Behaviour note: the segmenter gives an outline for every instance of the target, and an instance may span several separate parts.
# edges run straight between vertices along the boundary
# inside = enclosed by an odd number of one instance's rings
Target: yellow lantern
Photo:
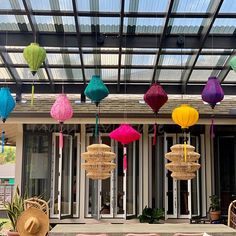
[[[198,111],[194,108],[188,105],[184,104],[181,105],[181,106],[174,109],[172,113],[172,118],[174,122],[180,126],[184,131],[184,151],[185,163],[186,161],[186,154],[187,156],[186,143],[187,139],[186,136],[186,129],[187,129],[191,126],[195,125],[197,123],[199,116],[199,115]]]

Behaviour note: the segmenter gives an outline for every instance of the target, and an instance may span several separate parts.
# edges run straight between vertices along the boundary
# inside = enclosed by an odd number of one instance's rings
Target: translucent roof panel
[[[10,73],[9,73],[7,69],[3,68],[0,68],[0,79],[11,79]]]
[[[232,83],[230,82],[236,83],[236,73],[232,70],[230,70],[230,71],[224,80],[223,83],[225,82],[228,83]]]
[[[149,0],[147,5],[147,0],[126,0],[125,3],[125,12],[166,12],[167,10],[168,0],[164,0],[158,1],[156,0],[150,1]]]
[[[234,2],[231,0],[224,0],[222,5],[220,9],[220,13],[236,13],[236,5],[232,3]]]
[[[39,29],[39,31],[48,31],[55,32],[56,30],[54,25],[54,21],[52,16],[35,16],[35,19]]]
[[[160,62],[159,64],[164,65],[172,65],[176,66],[176,65],[180,66],[182,61],[182,65],[185,66],[189,57],[189,55],[161,55]]]
[[[73,10],[72,3],[72,1],[64,0],[51,1],[51,3],[50,5],[50,0],[45,0],[41,1],[37,0],[31,0],[31,5],[33,10]]]
[[[23,53],[8,53],[10,61],[7,60],[8,64],[9,63],[18,64],[26,64],[26,62],[23,56]],[[7,59],[7,57],[5,58]]]
[[[24,7],[22,1],[23,0],[16,0],[12,1],[8,0],[2,0],[0,1],[1,3],[0,9],[24,9]]]
[[[196,65],[197,66],[223,66],[225,63],[228,57],[229,56],[219,55],[200,55],[198,58]]]
[[[62,20],[65,33],[66,32],[76,32],[75,23],[74,17],[64,16],[62,16]]]
[[[88,80],[90,80],[92,76],[96,74],[94,69],[85,69],[84,72],[85,70],[85,74],[86,80],[90,81]]]
[[[209,76],[210,77],[212,74],[212,70],[193,70],[193,71],[190,77],[189,82],[207,82]]]
[[[99,25],[100,29],[100,32],[104,32],[117,33],[119,32],[119,27],[120,19],[117,17],[79,17],[80,31],[83,32],[91,32],[91,27],[95,25]]]
[[[102,80],[105,81],[117,81],[118,75],[118,69],[101,69]]]
[[[236,19],[234,18],[216,18],[216,20],[215,20],[212,28],[210,32],[210,33],[221,34],[231,34],[235,33],[236,25]],[[214,41],[214,38],[213,39]]]
[[[167,69],[169,70],[165,69],[161,69],[160,72],[159,78],[158,81],[163,82],[170,82],[168,81],[175,82],[180,82],[181,80],[181,70]]]
[[[36,80],[34,81],[41,80],[47,80],[47,76],[45,70],[41,68],[38,70],[35,76],[32,76],[31,72],[30,72],[29,68],[16,68],[16,70],[21,80]]]
[[[134,55],[130,54],[123,54],[122,57],[121,64],[124,65],[154,65],[155,55],[144,55],[132,54]]]
[[[120,1],[114,0],[116,1],[106,0],[92,0],[88,1],[75,0],[77,1],[77,5],[78,11],[92,11],[109,12],[120,12]]]
[[[169,26],[172,26],[171,31],[171,33],[178,34],[178,33],[191,34],[197,34],[199,31],[201,25],[202,27],[203,21],[203,19],[201,18],[187,18],[189,19],[181,18],[171,18],[174,20],[170,22],[174,22]]]
[[[53,79],[56,80],[65,80],[63,81],[72,80],[76,80],[81,81],[83,80],[82,75],[81,69],[75,69],[59,68],[52,68],[51,70],[50,68],[52,75]]]
[[[176,11],[175,9],[172,11],[177,12],[185,12],[189,13],[190,12],[203,13],[208,11],[211,0],[179,0]]]
[[[10,31],[31,30],[28,19],[25,15],[18,16],[10,15],[0,15],[0,31]],[[24,23],[25,27],[23,25]]]
[[[140,81],[151,81],[153,73],[153,69],[122,69],[121,72],[121,80]]]
[[[80,58],[79,54],[67,54],[51,53],[47,53],[47,57],[49,65],[50,64],[61,65],[65,64],[66,65],[81,65]]]
[[[136,33],[161,33],[163,28],[164,20],[164,18],[134,18],[128,17],[130,18],[125,17],[124,22],[124,26],[123,31],[126,33],[130,31],[133,33],[134,33],[133,31],[135,30]],[[131,28],[132,26],[134,29]]]

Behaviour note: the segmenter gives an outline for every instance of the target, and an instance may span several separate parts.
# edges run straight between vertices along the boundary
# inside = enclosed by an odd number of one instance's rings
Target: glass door
[[[68,218],[72,217],[72,206],[73,208],[72,200],[73,202],[72,179],[73,174],[72,171],[72,143],[73,139],[71,135],[63,135],[64,139],[64,144],[63,149],[61,155],[59,152],[59,133],[53,133],[53,161],[52,165],[53,169],[53,179],[52,177],[53,185],[52,203],[51,218],[56,217],[60,219],[64,218]]]

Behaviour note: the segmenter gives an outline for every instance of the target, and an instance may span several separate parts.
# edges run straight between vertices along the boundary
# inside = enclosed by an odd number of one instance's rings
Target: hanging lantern
[[[111,162],[115,159],[115,153],[111,152],[111,147],[107,145],[103,144],[93,144],[87,147],[87,152],[83,153],[82,152],[82,157],[86,162],[81,164],[81,165],[87,172],[86,176],[89,178],[94,179],[106,179],[110,177],[111,176],[111,172],[116,166],[116,164]]]
[[[187,142],[186,131],[189,127],[194,125],[197,123],[199,116],[198,111],[194,108],[188,105],[184,104],[183,104],[179,107],[175,108],[172,112],[172,118],[175,123],[179,125],[183,129],[184,133],[184,152],[185,162],[186,160],[186,144]]]
[[[73,115],[73,109],[70,103],[70,102],[65,94],[60,94],[57,98],[52,107],[50,113],[51,117],[58,121],[60,123],[60,127],[59,144],[59,153],[62,154],[63,142],[63,137],[62,128],[64,121],[70,119]]]
[[[0,115],[2,119],[3,123],[4,121],[4,124],[9,115],[13,110],[14,109],[16,104],[14,99],[11,94],[9,88],[5,87],[2,87],[0,91]]]
[[[144,101],[150,106],[153,111],[155,115],[155,119],[157,116],[157,114],[160,108],[167,102],[168,98],[168,97],[162,86],[155,83],[151,85],[151,86],[148,90],[144,95]],[[157,144],[156,143],[156,139],[157,125],[155,120],[154,129],[154,134],[153,145]]]
[[[234,71],[236,72],[236,56],[234,56],[234,58],[233,56],[229,62],[229,64]]]
[[[202,99],[203,101],[208,103],[211,107],[213,109],[215,108],[216,104],[222,101],[224,97],[224,93],[219,81],[217,78],[218,77],[210,77],[209,76],[208,81],[204,88],[202,92]],[[214,135],[214,128],[213,130],[214,124],[214,114],[212,115],[211,128],[211,137],[215,136]]]
[[[186,145],[186,147],[182,144],[176,144],[171,147],[171,152],[165,154],[165,158],[172,162],[166,164],[165,167],[170,171],[172,171],[171,177],[178,180],[188,180],[193,178],[197,175],[193,172],[195,172],[200,168],[200,164],[196,163],[200,157],[200,156],[201,155],[196,152],[194,152],[195,148],[195,147],[190,145]],[[186,160],[184,156],[185,150],[183,149],[186,149]]]
[[[30,70],[33,75],[35,75],[37,71],[40,67],[44,61],[46,57],[46,53],[45,49],[39,46],[40,45],[36,43],[32,43],[24,49],[23,54],[24,57],[29,66]]]
[[[95,102],[96,106],[98,106],[99,102],[103,99],[108,96],[109,92],[109,91],[106,86],[101,79],[100,76],[94,75],[93,74],[92,78],[89,83],[85,89],[84,94],[94,102]]]
[[[39,46],[40,45],[36,43],[32,43],[26,47],[23,52],[23,55],[26,61],[29,66],[31,72],[33,76],[34,76],[44,61],[46,57],[46,53],[45,49]],[[31,105],[33,105],[34,99],[34,83],[32,84],[31,99]]]
[[[123,169],[126,170],[127,168],[127,150],[125,145],[129,144],[129,143],[137,140],[140,138],[141,134],[130,126],[129,124],[121,124],[118,128],[112,131],[109,135],[110,138],[122,143],[123,145]]]

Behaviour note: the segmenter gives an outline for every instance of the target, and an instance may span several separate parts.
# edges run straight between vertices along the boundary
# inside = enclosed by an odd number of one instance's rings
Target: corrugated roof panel
[[[190,77],[189,82],[207,82],[209,76],[210,77],[212,73],[212,70],[193,70],[193,71]]]
[[[161,33],[163,28],[164,20],[164,18],[127,18],[127,16],[124,20],[124,26],[123,30],[126,34],[127,33],[128,27],[135,27],[135,32],[140,33]]]
[[[146,2],[148,1],[146,0],[126,0],[125,3],[125,12],[166,12],[167,10],[167,8],[168,0],[158,0],[160,1],[156,0]]]
[[[19,64],[26,64],[26,62],[23,56],[23,53],[8,53],[9,56],[11,61],[8,61],[8,63]]]
[[[185,64],[186,66],[187,61],[189,57],[189,55],[182,55],[182,57],[181,59],[181,55],[161,55],[162,61],[162,63],[160,64],[165,65],[175,65],[173,66],[177,65],[180,66],[181,64],[181,60],[182,62],[183,67]]]
[[[229,56],[221,55],[200,55],[198,58],[196,65],[197,66],[223,66],[225,63],[228,57]]]
[[[228,74],[223,82],[223,83],[226,82],[231,82],[235,83],[236,81],[236,74],[232,69]]]
[[[54,80],[65,80],[63,81],[71,80],[75,80],[82,81],[82,74],[81,69],[75,69],[59,68],[51,68],[50,71],[51,69],[52,76]],[[71,77],[68,77],[69,76]]]
[[[94,65],[94,58],[93,54],[83,54],[84,65]]]
[[[62,10],[68,10],[66,11],[71,10],[72,12],[73,8],[72,1],[64,0],[59,0],[60,8]]]
[[[101,65],[118,65],[118,55],[114,54],[101,54]]]
[[[102,80],[105,81],[117,81],[118,75],[118,69],[101,69]]]
[[[159,77],[158,81],[163,82],[169,82],[167,81],[176,82],[180,82],[181,80],[181,70],[164,69],[163,68],[162,70],[161,68]]]
[[[9,73],[7,69],[3,68],[0,68],[0,79],[8,79],[6,80],[11,79],[10,73]]]
[[[48,31],[55,32],[56,30],[55,31],[54,21],[52,16],[35,16],[35,19],[39,29],[39,31]]]
[[[35,76],[33,76],[29,69],[30,68],[16,68],[16,70],[21,80],[36,80],[34,81],[41,80],[46,80],[47,78],[46,74],[42,68],[40,68],[37,72]]]
[[[123,65],[127,65],[127,60],[124,59],[127,57],[131,57],[131,59],[132,59],[128,65],[154,65],[155,55],[145,55],[129,54],[125,55],[127,54],[122,54],[122,58],[121,63]]]
[[[236,13],[236,6],[235,2],[234,2],[231,0],[224,0],[222,5],[220,9],[220,13]]]
[[[22,0],[14,0],[13,2],[11,1],[10,3],[10,0],[1,0],[1,4],[0,9],[24,9],[23,5]]]
[[[88,80],[89,81],[94,74],[95,76],[95,69],[85,69],[85,74],[86,80]],[[101,79],[103,79],[102,77]]]
[[[176,10],[173,11],[176,12],[197,12],[195,13],[203,12],[207,12],[208,10],[209,5],[211,1],[212,0],[180,0],[179,2]]]
[[[64,31],[67,32],[76,32],[75,23],[74,17],[64,16],[62,16],[62,20],[64,28]]]
[[[176,33],[193,34],[191,33],[197,34],[199,31],[201,25],[202,27],[203,21],[203,19],[201,18],[187,18],[189,19],[181,18],[174,18],[172,22],[171,20],[172,24],[171,33]]]
[[[232,18],[223,18],[225,19],[220,18],[216,18],[216,20],[215,20],[212,28],[210,32],[210,33],[221,34],[231,34],[235,33],[235,32],[236,26],[235,28],[236,23],[236,19]],[[212,39],[214,40],[214,38]],[[214,41],[212,42],[214,43]]]
[[[3,64],[2,58],[0,56],[0,64]]]
[[[44,1],[36,0],[31,0],[30,2],[33,10],[51,10],[50,4],[49,0],[42,0]]]
[[[145,81],[151,81],[153,73],[153,69],[132,69],[127,71],[130,71],[130,81],[138,81],[136,80]],[[123,77],[122,79],[124,80],[126,71],[125,68],[122,75]]]

